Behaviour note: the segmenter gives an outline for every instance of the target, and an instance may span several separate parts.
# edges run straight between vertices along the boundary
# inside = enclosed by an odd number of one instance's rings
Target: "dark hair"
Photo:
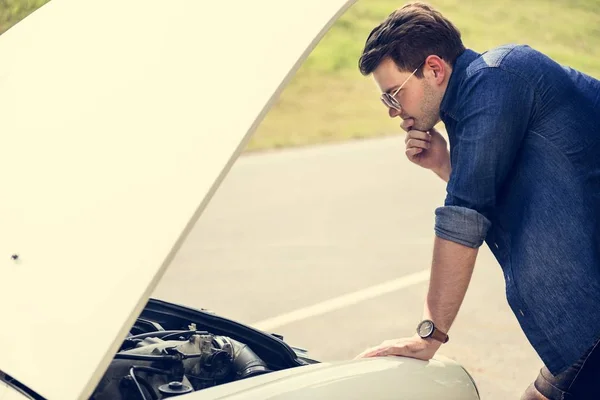
[[[363,53],[359,60],[359,67],[362,74],[367,75],[373,72],[385,58],[390,57],[401,71],[414,71],[430,55],[437,55],[451,65],[465,49],[458,29],[438,11],[428,4],[415,2],[403,6],[392,13],[379,25],[373,29],[367,39]],[[419,77],[424,76],[420,70],[415,74]]]

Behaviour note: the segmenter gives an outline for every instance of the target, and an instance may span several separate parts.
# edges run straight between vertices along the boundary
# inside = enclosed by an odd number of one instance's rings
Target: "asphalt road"
[[[408,162],[404,156],[403,136],[243,156],[239,158],[200,219],[155,292],[154,297],[210,309],[221,315],[282,334],[290,344],[308,348],[311,354],[322,361],[350,359],[365,349],[387,339],[412,335],[420,318],[427,285],[426,274],[430,264],[433,239],[434,209],[444,203],[445,185],[437,176]],[[460,362],[473,375],[484,399],[517,399],[537,374],[542,364],[522,332],[504,297],[504,283],[500,268],[485,244],[480,251],[472,282],[460,312],[450,332],[450,340],[438,352]]]

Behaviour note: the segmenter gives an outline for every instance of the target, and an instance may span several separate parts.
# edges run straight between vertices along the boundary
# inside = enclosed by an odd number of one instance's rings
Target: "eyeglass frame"
[[[426,61],[423,61],[396,90],[392,94],[388,93],[382,93],[380,98],[384,105],[388,107],[388,108],[392,108],[400,112],[402,111],[402,107],[399,102],[395,97],[398,93],[405,85],[408,81],[423,65]]]

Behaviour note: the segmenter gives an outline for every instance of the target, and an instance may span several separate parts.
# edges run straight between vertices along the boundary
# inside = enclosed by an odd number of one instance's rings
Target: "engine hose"
[[[233,358],[232,362],[234,370],[238,379],[244,379],[252,376],[271,372],[266,363],[261,359],[246,345],[230,338],[222,338],[232,346],[232,352]]]
[[[113,359],[120,359],[142,361],[177,361],[182,359],[182,356],[172,355],[147,355],[124,353],[116,353]]]
[[[169,337],[174,336],[185,336],[197,334],[202,335],[206,335],[209,333],[206,331],[188,330],[190,331],[183,331],[175,332],[160,336],[161,339],[165,340]]]
[[[143,367],[134,367],[136,366],[130,368],[130,375],[138,390],[143,400],[147,400],[141,386],[144,386],[150,395],[152,400],[158,400],[158,396],[157,396],[155,391],[149,383],[145,379],[136,377],[135,374],[135,370],[164,374],[169,372],[153,368]]]
[[[150,337],[162,338],[165,337],[178,334],[181,335],[191,333],[207,333],[203,331],[187,330],[166,330],[168,331],[163,331],[151,332],[130,336],[125,339],[128,340],[144,339]]]

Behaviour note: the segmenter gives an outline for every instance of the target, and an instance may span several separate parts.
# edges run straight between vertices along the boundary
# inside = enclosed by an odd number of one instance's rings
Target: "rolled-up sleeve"
[[[471,248],[477,248],[481,246],[491,225],[490,221],[486,217],[474,210],[462,207],[448,206],[436,208],[436,216],[435,231],[437,236],[447,240],[455,242]]]
[[[530,124],[535,94],[534,89],[522,78],[510,72],[491,66],[478,71],[466,78],[460,90],[461,105],[456,115],[456,124],[453,132],[449,132],[452,171],[447,187],[447,193],[444,206],[436,209],[435,232],[437,236],[469,247],[476,248],[482,245],[491,226],[490,216],[496,205],[498,195],[509,174]]]

